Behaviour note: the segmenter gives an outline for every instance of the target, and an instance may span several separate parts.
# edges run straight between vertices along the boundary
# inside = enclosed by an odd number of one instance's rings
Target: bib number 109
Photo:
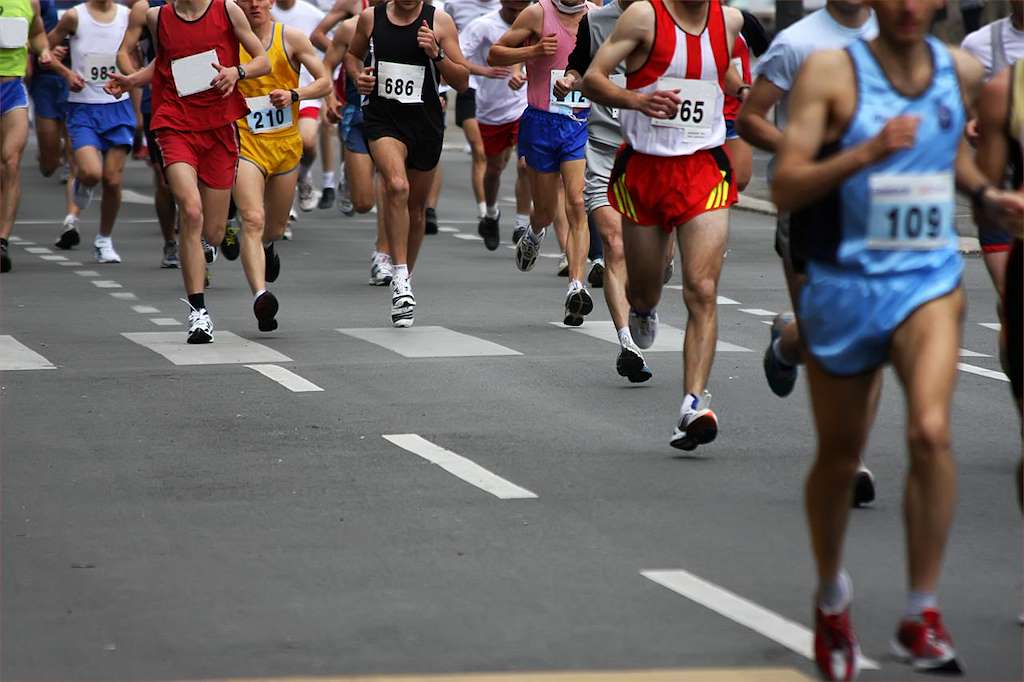
[[[904,238],[913,239],[921,238],[934,239],[940,236],[942,229],[942,212],[940,208],[934,205],[929,207],[913,206],[906,208],[893,208],[886,213],[889,229],[890,239],[897,240]]]
[[[914,175],[873,175],[868,180],[871,203],[867,239],[868,248],[884,250],[927,250],[945,247],[953,235],[954,195],[952,174],[947,173]]]

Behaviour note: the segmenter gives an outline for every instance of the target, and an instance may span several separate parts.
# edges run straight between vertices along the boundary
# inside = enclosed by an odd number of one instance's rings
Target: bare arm
[[[142,33],[147,24],[147,16],[150,9],[147,0],[140,0],[131,7],[128,25],[117,53],[117,67],[123,73],[130,74],[136,70],[135,56]]]
[[[48,40],[48,47],[53,48],[63,43],[65,39],[72,35],[76,32],[78,23],[77,10],[74,8],[69,8],[61,17],[57,24],[46,36]]]
[[[327,34],[336,26],[347,19],[358,14],[359,0],[336,0],[331,9],[313,31],[309,37],[313,45],[325,52],[330,48],[331,40]]]
[[[246,52],[253,58],[247,63],[242,65],[248,77],[256,78],[267,74],[270,70],[269,60],[261,42],[253,32],[249,23],[248,19],[243,10],[237,6],[233,0],[227,0],[226,5],[235,35]],[[237,69],[229,69],[236,72],[234,82],[237,82]]]
[[[325,53],[323,63],[325,68],[329,73],[333,73],[334,69],[344,61],[344,57],[347,52],[355,30],[357,19],[351,18],[344,21],[334,34],[330,45],[328,49]]]
[[[523,46],[525,42],[539,35],[542,24],[543,10],[539,5],[533,5],[520,13],[508,31],[490,48],[487,58],[488,66],[509,66],[529,60],[548,53],[547,49],[551,49],[550,54],[554,54],[557,49],[557,38],[550,36],[530,46]],[[550,44],[545,48],[545,43]],[[553,42],[553,48],[549,45]]]
[[[752,145],[765,151],[776,152],[783,136],[782,132],[767,118],[769,111],[780,102],[787,92],[780,88],[763,76],[758,76],[741,107],[737,120],[737,129],[742,138]]]
[[[439,47],[444,50],[446,57],[439,62],[435,62],[445,82],[458,92],[463,92],[469,87],[469,66],[462,53],[454,23],[450,16],[442,11],[436,11],[434,17],[434,26],[433,30],[427,27],[426,22],[419,28],[418,39],[420,46],[432,60],[439,55]]]
[[[369,48],[369,37],[372,33],[374,20],[373,9],[369,8],[363,11],[359,18],[347,51],[344,56],[344,61],[346,72],[349,78],[355,81],[360,94],[367,95],[372,91],[376,81],[372,67],[364,67],[363,61]]]
[[[31,0],[31,4],[33,11],[33,18],[29,28],[29,45],[31,52],[37,56],[38,63],[44,66],[50,66],[53,60],[50,51],[50,45],[48,41],[48,37],[41,16],[41,12],[38,0]]]
[[[286,49],[294,61],[305,67],[314,79],[312,83],[296,89],[300,100],[318,99],[327,95],[332,89],[330,76],[331,72],[326,69],[318,54],[307,36],[297,29],[290,27],[284,27],[284,33]],[[282,104],[278,105],[278,101],[274,102],[275,106],[286,106],[291,103],[290,92],[276,89],[271,95],[271,99],[275,100],[274,93],[280,93],[283,98]]]

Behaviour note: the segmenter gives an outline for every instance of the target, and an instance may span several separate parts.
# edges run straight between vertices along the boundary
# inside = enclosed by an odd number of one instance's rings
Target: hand
[[[991,187],[982,195],[980,204],[975,207],[975,219],[978,226],[991,227],[997,226],[1017,238],[1024,238],[1024,195],[1020,192],[1015,192],[1000,190]]]
[[[46,48],[37,56],[37,60],[38,64],[42,67],[47,68],[53,63],[53,55],[50,49]]]
[[[490,67],[486,77],[496,79],[506,79],[513,73],[509,67]]]
[[[62,44],[50,49],[50,53],[53,60],[63,62],[66,57],[67,57],[69,50],[67,46]]]
[[[569,76],[564,77],[556,80],[553,87],[554,93],[557,99],[562,100],[572,91],[576,78]]]
[[[69,89],[73,92],[81,92],[84,88],[86,84],[84,78],[76,72],[70,72],[67,78]]]
[[[536,43],[534,46],[534,53],[536,57],[545,56],[552,56],[556,54],[558,49],[558,40],[555,34],[543,36],[540,42]]]
[[[330,124],[338,124],[342,118],[342,108],[340,103],[334,93],[330,93],[325,99],[325,117]]]
[[[357,81],[357,89],[362,96],[370,95],[374,90],[376,83],[376,79],[373,67],[364,67],[362,71],[358,74]]]
[[[520,90],[527,82],[527,76],[523,73],[514,73],[511,77],[508,83],[509,88],[515,91]]]
[[[879,161],[898,151],[911,148],[915,142],[920,119],[916,116],[902,115],[889,120],[882,129],[870,142],[873,148],[873,161]]]
[[[440,48],[435,34],[428,25],[427,21],[423,20],[422,24],[419,28],[417,34],[417,41],[418,45],[431,59],[435,59],[440,54]]]
[[[669,119],[675,117],[682,100],[678,97],[679,89],[673,90],[657,90],[644,96],[639,109],[643,113],[651,118],[664,119]]]
[[[978,122],[977,118],[973,118],[968,121],[965,127],[965,134],[968,141],[972,146],[976,146],[977,141],[979,137],[978,126]]]
[[[225,67],[215,62],[210,66],[219,74],[214,77],[210,84],[221,92],[222,97],[226,98],[232,93],[239,78],[239,74],[237,68],[233,66]]]
[[[273,106],[278,109],[282,109],[292,104],[291,95],[291,91],[278,89],[273,91],[268,95]]]

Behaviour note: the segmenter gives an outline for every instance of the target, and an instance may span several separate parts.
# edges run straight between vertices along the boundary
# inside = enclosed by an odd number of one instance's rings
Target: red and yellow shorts
[[[672,157],[661,157],[640,153],[625,144],[618,152],[608,188],[608,199],[612,207],[635,224],[659,227],[668,233],[704,213],[728,207],[737,202],[737,191],[732,179],[731,163],[723,147],[699,151],[691,155]]]

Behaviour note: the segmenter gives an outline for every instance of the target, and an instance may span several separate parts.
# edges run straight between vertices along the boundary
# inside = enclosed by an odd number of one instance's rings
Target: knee
[[[263,231],[265,222],[265,213],[262,207],[248,207],[244,209],[239,208],[239,215],[242,222],[244,231],[247,235],[251,233],[258,235]]]
[[[911,467],[927,465],[944,452],[949,452],[951,443],[948,417],[943,409],[935,409],[910,417],[908,428],[908,440],[911,457]]]
[[[193,200],[187,200],[182,202],[179,206],[180,221],[182,230],[192,232],[197,232],[201,231],[203,224],[203,216],[202,205],[198,197]]]
[[[493,177],[500,176],[503,170],[503,165],[498,157],[486,157],[486,166],[485,171],[486,175]]]
[[[88,187],[92,187],[98,184],[102,179],[102,173],[95,170],[79,167],[75,176],[80,183]]]
[[[374,200],[372,194],[371,195],[363,197],[352,196],[353,207],[356,213],[361,214],[365,214],[371,211],[374,206]]]
[[[482,144],[475,144],[471,145],[472,159],[475,164],[483,165],[488,163],[488,159],[485,153],[484,148]]]
[[[12,155],[11,157],[5,158],[0,166],[6,179],[13,179],[19,177],[20,173],[20,155]]]
[[[610,261],[620,261],[624,259],[623,244],[620,232],[611,230],[601,231],[601,237],[604,256],[606,263]]]
[[[407,202],[409,195],[409,184],[407,178],[399,174],[385,176],[385,185],[388,198],[394,201]]]
[[[689,309],[697,308],[706,309],[713,307],[715,305],[717,293],[717,285],[714,279],[710,277],[701,277],[693,279],[687,279],[684,289],[684,301]]]
[[[102,181],[104,189],[110,191],[120,191],[122,188],[122,172],[112,172],[110,173],[104,173],[103,176]]]
[[[571,215],[586,215],[585,202],[582,191],[578,192],[574,192],[566,195],[566,206],[567,212]],[[584,223],[584,229],[586,229],[586,223]]]

